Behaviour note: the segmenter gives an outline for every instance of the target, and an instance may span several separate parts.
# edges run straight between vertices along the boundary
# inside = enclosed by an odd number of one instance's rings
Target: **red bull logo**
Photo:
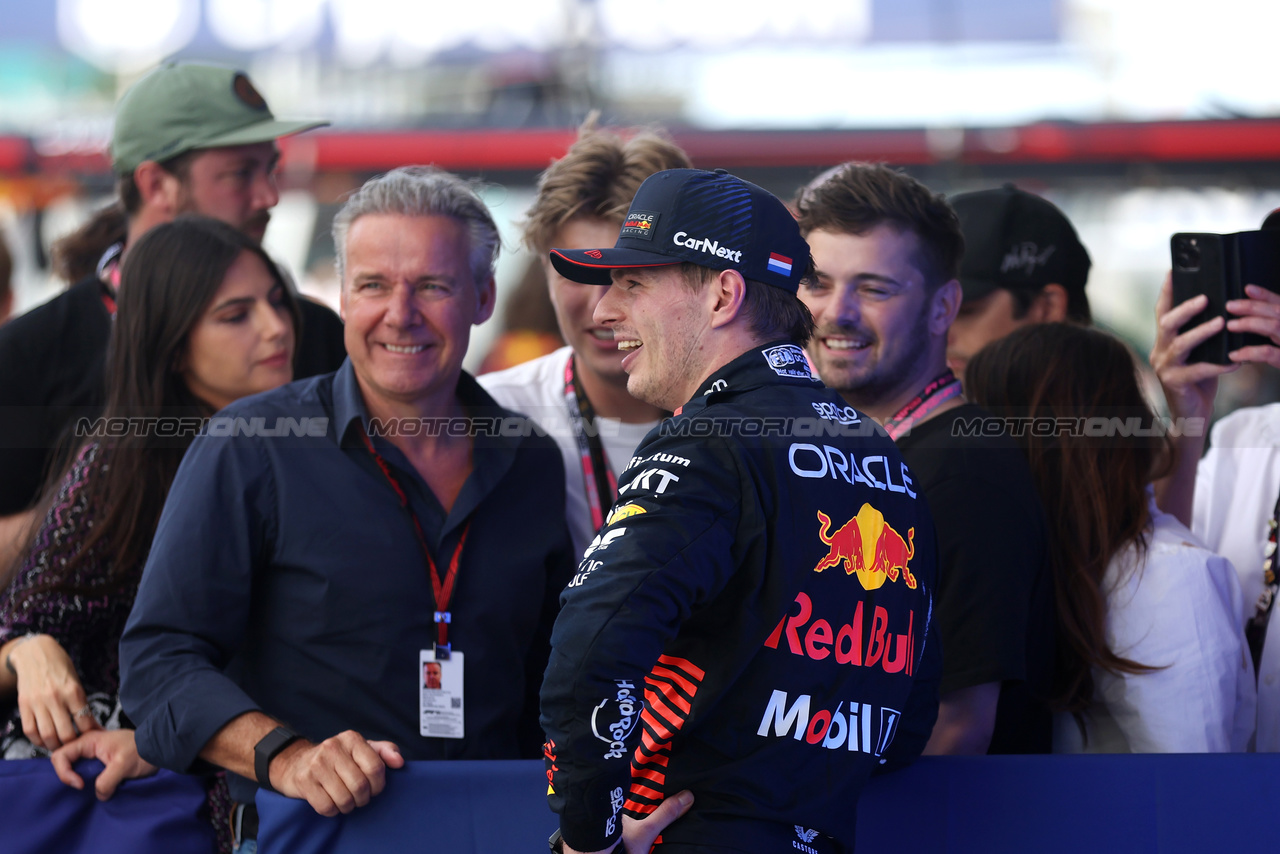
[[[865,590],[879,589],[887,580],[898,582],[900,575],[910,589],[916,589],[917,581],[910,571],[909,564],[914,555],[914,528],[910,528],[905,540],[892,526],[886,523],[883,514],[865,502],[855,516],[831,534],[831,518],[821,511],[816,512],[820,524],[819,539],[830,549],[814,568],[817,573],[843,564],[846,574],[855,574]]]
[[[822,618],[814,619],[814,603],[806,593],[800,591],[795,598],[799,613],[784,615],[764,643],[765,648],[787,650],[792,654],[820,662],[831,657],[837,664],[864,667],[878,667],[887,673],[913,674],[915,653],[914,610],[907,610],[907,620],[892,619],[888,609],[877,604],[872,608],[870,629],[866,631],[863,602],[857,602],[851,620],[845,621],[842,615],[833,622]],[[890,631],[891,624],[904,630],[900,633]]]

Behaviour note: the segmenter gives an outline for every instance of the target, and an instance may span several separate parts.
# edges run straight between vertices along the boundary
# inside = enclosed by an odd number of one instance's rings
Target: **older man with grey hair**
[[[563,516],[563,474],[553,440],[510,428],[523,422],[495,404],[461,368],[471,328],[492,314],[498,233],[488,212],[466,181],[437,170],[411,166],[374,178],[352,196],[334,222],[348,360],[338,371],[240,401],[217,415],[188,451],[172,487],[121,646],[122,700],[137,729],[138,753],[157,765],[185,772],[210,764],[229,769],[235,800],[251,805],[255,786],[306,799],[321,814],[347,813],[383,790],[386,769],[409,759],[509,759],[540,755],[537,699],[559,592],[569,580],[573,562]],[[421,676],[428,661],[440,664],[440,686],[425,688]]]

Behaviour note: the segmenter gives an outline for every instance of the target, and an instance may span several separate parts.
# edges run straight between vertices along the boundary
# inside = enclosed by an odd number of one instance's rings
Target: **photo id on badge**
[[[418,677],[420,701],[420,736],[460,739],[464,737],[463,675],[464,657],[460,651],[453,650],[449,659],[437,659],[433,649],[420,650]]]

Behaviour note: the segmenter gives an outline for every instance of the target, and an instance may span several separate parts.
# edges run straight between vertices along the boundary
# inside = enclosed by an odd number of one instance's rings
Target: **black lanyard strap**
[[[566,408],[578,447],[583,474],[587,501],[591,514],[593,531],[598,531],[604,525],[604,513],[613,503],[617,496],[616,479],[608,465],[606,454],[598,433],[599,428],[594,411],[575,369],[575,357],[571,354],[565,369],[564,395]]]

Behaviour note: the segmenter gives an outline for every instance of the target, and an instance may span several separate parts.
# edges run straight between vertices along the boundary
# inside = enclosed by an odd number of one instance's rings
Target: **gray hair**
[[[379,214],[397,214],[409,216],[443,215],[452,217],[468,229],[471,272],[477,285],[493,275],[500,245],[498,229],[486,206],[476,193],[476,183],[431,166],[401,167],[371,179],[351,195],[334,218],[332,231],[339,282],[343,280],[346,263],[346,238],[351,225],[361,216]]]

